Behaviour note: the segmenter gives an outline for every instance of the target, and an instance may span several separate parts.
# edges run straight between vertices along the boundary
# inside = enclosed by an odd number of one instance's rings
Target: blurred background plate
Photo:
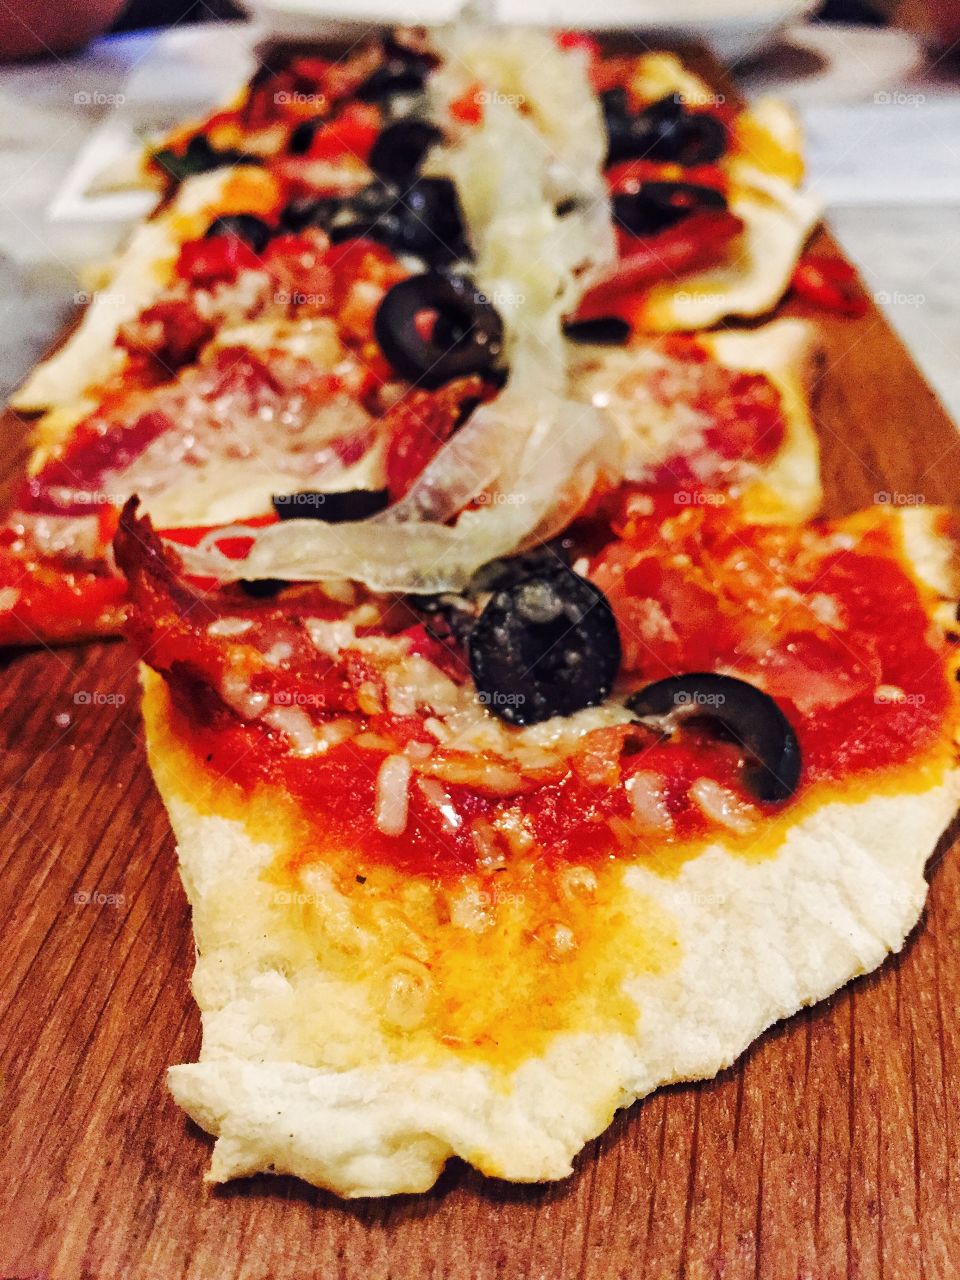
[[[498,23],[602,31],[630,31],[662,41],[698,40],[706,44],[717,58],[729,64],[756,55],[782,27],[814,11],[819,0],[611,0],[586,8],[581,0],[496,0],[474,5],[455,0],[240,0],[244,8],[257,19],[266,33],[284,37],[355,38],[372,27],[397,23],[438,24],[476,12]]]

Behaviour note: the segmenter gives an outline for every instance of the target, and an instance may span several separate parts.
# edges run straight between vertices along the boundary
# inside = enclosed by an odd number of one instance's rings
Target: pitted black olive
[[[706,113],[686,114],[680,128],[668,138],[658,140],[651,154],[653,158],[671,161],[689,167],[715,163],[724,155],[728,144],[727,130],[720,121]]]
[[[727,135],[724,126],[713,117],[703,113],[688,113],[676,95],[670,95],[646,107],[636,118],[636,129],[638,136],[646,129],[650,140],[641,154],[653,160],[676,163],[689,167],[714,162],[724,154],[727,144]]]
[[[295,519],[310,519],[328,523],[365,520],[383,510],[389,504],[387,489],[378,490],[356,489],[352,490],[327,492],[307,490],[272,496],[272,505],[280,521]]]
[[[502,353],[503,327],[499,314],[469,278],[430,272],[400,281],[386,293],[375,315],[374,333],[385,357],[400,375],[430,390],[455,378],[475,373],[487,374],[494,369]],[[434,316],[428,333],[424,333],[417,318]]]
[[[614,196],[612,203],[614,219],[629,233],[636,236],[654,235],[676,224],[696,212],[703,210],[724,210],[728,206],[723,193],[712,187],[680,182],[647,182],[635,193],[622,193]]]
[[[431,619],[427,629],[438,638],[464,645],[481,612],[481,603],[495,591],[504,590],[529,577],[548,575],[570,567],[570,549],[565,539],[557,538],[518,554],[489,561],[475,572],[463,592],[424,596],[410,596],[410,603]]]
[[[569,552],[560,539],[554,539],[516,555],[498,558],[483,565],[473,574],[467,589],[468,594],[475,596],[508,588],[528,577],[540,575],[549,575],[569,568]]]
[[[625,159],[635,158],[642,154],[649,141],[647,134],[639,138],[635,125],[636,118],[631,114],[626,90],[620,88],[613,88],[600,95],[608,141],[606,164],[611,165]]]
[[[422,256],[437,264],[458,260],[469,256],[464,219],[455,186],[447,177],[424,177],[416,180],[403,194],[402,202],[407,214],[404,220],[404,245],[409,247],[409,252]]]
[[[401,119],[382,130],[373,145],[368,158],[368,166],[378,177],[403,189],[416,175],[429,149],[443,140],[443,134],[439,128],[425,120],[413,119]]]
[[[686,719],[704,719],[716,721],[735,739],[750,757],[745,773],[745,780],[756,797],[763,802],[773,803],[787,799],[797,788],[801,771],[800,747],[794,730],[774,700],[762,690],[738,678],[712,673],[691,673],[658,681],[631,695],[625,705],[640,718],[660,720],[671,726]]]
[[[669,95],[651,104],[635,115],[631,113],[625,90],[613,89],[601,95],[608,137],[608,151],[606,163],[610,165],[625,160],[643,158],[692,166],[714,162],[724,154],[727,144],[727,133],[721,122],[706,113],[687,113],[677,94]]]
[[[303,155],[310,151],[316,132],[326,124],[327,120],[321,117],[315,117],[300,122],[293,130],[288,141],[288,151],[294,155]]]
[[[469,663],[480,701],[494,714],[513,725],[530,725],[558,715],[566,716],[605,700],[611,689],[620,665],[621,646],[614,614],[601,590],[569,569],[559,568],[553,572],[527,577],[493,594],[468,638]]]
[[[573,343],[610,346],[625,345],[631,332],[630,325],[623,319],[611,316],[585,320],[567,322],[564,326],[564,336]]]
[[[427,55],[416,52],[394,41],[389,41],[384,48],[384,60],[356,90],[356,96],[360,101],[378,102],[396,95],[422,93],[427,76],[432,68],[434,60]]]
[[[205,234],[205,238],[231,236],[246,242],[255,253],[260,254],[266,247],[275,232],[263,219],[251,214],[240,213],[218,216],[210,225]]]
[[[238,584],[244,593],[254,598],[261,599],[273,598],[289,584],[285,580],[269,578],[262,579],[241,579]]]
[[[190,139],[184,151],[179,154],[166,147],[154,153],[153,160],[174,179],[180,181],[187,177],[226,166],[245,165],[263,165],[263,157],[234,149],[216,150],[204,135],[198,134]]]
[[[344,197],[335,196],[313,198],[300,198],[292,200],[283,210],[280,216],[280,224],[283,229],[297,234],[309,227],[316,227],[326,231],[343,206]]]
[[[449,179],[440,177],[424,177],[416,180],[400,195],[380,184],[373,184],[345,202],[344,210],[353,216],[342,222],[335,222],[330,229],[331,240],[335,243],[365,235],[386,244],[395,252],[419,257],[438,267],[469,256],[464,223],[455,187]]]

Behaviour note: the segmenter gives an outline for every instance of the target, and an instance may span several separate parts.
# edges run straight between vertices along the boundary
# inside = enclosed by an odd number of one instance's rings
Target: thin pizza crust
[[[730,210],[744,221],[744,230],[733,243],[726,260],[712,268],[682,276],[673,281],[656,285],[648,292],[637,318],[638,326],[653,331],[695,330],[709,328],[727,317],[755,317],[770,311],[785,293],[804,246],[822,216],[822,204],[810,194],[796,190],[788,181],[738,160],[731,163],[732,176],[728,200]]]
[[[805,243],[823,215],[822,202],[798,189],[803,173],[803,130],[795,113],[784,101],[764,96],[736,115],[733,127],[734,151],[720,163],[729,178],[728,208],[744,222],[744,231],[721,264],[703,271],[684,275],[652,287],[634,321],[639,328],[656,332],[709,329],[727,317],[756,317],[770,312],[785,292]],[[631,87],[643,98],[651,101],[672,94],[693,107],[714,104],[718,97],[708,83],[685,67],[676,55],[657,53],[640,57]]]
[[[61,435],[95,406],[94,390],[122,368],[126,354],[115,343],[121,326],[136,317],[167,287],[181,244],[203,234],[215,214],[248,211],[272,204],[276,190],[274,180],[262,170],[248,167],[240,170],[218,170],[184,180],[169,206],[136,229],[109,274],[105,276],[70,337],[55,353],[38,365],[10,401],[13,408],[21,412],[56,411],[54,418],[40,429],[45,437]]]
[[[666,869],[647,857],[620,870],[618,908],[633,915],[641,938],[656,932],[655,964],[644,944],[631,953],[622,989],[636,1006],[631,1033],[567,1030],[508,1070],[441,1050],[414,1058],[388,1053],[369,1025],[377,990],[360,971],[352,981],[316,955],[267,875],[279,851],[268,835],[257,840],[239,820],[203,810],[191,799],[190,784],[164,746],[165,686],[148,670],[144,711],[153,770],[177,837],[182,878],[193,909],[198,958],[193,987],[204,1018],[200,1062],[172,1067],[168,1081],[178,1103],[217,1139],[208,1178],[217,1182],[263,1170],[292,1174],[350,1197],[421,1191],[432,1185],[449,1156],[458,1155],[488,1174],[522,1182],[564,1178],[582,1146],[607,1126],[616,1110],[668,1082],[709,1077],[730,1064],[767,1026],[830,994],[899,949],[919,918],[926,894],[924,865],[960,802],[960,778],[950,743],[940,769],[919,768],[871,793],[803,808],[777,848],[751,855],[714,844]],[[941,516],[931,510],[902,513],[906,544],[917,557],[917,574],[946,600],[955,592],[953,556],[944,553]],[[354,936],[345,898],[320,876],[309,882],[312,908],[341,927],[342,947]],[[310,1053],[298,1058],[285,1051],[307,1021]]]

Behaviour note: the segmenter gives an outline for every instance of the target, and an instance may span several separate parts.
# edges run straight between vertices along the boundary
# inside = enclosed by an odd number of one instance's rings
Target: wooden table
[[[165,1067],[197,1055],[200,1020],[187,992],[193,954],[187,907],[176,874],[173,842],[144,758],[131,653],[119,642],[82,649],[7,655],[0,725],[0,918],[5,922],[0,994],[3,1139],[0,1149],[0,1275],[65,1280],[628,1280],[834,1280],[939,1280],[960,1275],[960,1021],[960,874],[944,843],[931,860],[932,889],[926,916],[900,956],[819,1007],[771,1030],[731,1069],[706,1085],[666,1088],[620,1116],[579,1158],[575,1175],[563,1184],[523,1188],[492,1182],[454,1161],[432,1194],[351,1205],[290,1179],[257,1178],[212,1191],[201,1186],[210,1141],[177,1110],[164,1088]],[[817,412],[830,513],[850,512],[881,493],[934,503],[959,499],[960,438],[881,316],[873,308],[863,320],[822,319],[827,357],[818,389]]]

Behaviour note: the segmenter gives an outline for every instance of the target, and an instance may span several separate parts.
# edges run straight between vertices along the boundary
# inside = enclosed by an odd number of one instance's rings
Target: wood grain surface
[[[575,1176],[560,1184],[524,1188],[493,1182],[454,1161],[430,1195],[351,1204],[287,1178],[257,1178],[212,1191],[201,1184],[211,1142],[175,1108],[163,1085],[166,1066],[197,1055],[200,1020],[187,992],[193,953],[187,906],[176,875],[173,841],[145,763],[131,654],[117,642],[74,650],[9,654],[3,659],[4,695],[0,718],[0,905],[4,957],[0,975],[0,1276],[72,1280],[437,1280],[835,1280],[947,1280],[960,1275],[960,907],[960,872],[945,840],[930,862],[931,893],[925,917],[903,951],[876,973],[766,1034],[734,1067],[707,1084],[664,1089],[626,1112],[578,1158]],[[830,512],[844,513],[891,493],[900,501],[956,502],[960,438],[883,319],[873,310],[861,321],[822,319],[826,355],[816,405]]]

